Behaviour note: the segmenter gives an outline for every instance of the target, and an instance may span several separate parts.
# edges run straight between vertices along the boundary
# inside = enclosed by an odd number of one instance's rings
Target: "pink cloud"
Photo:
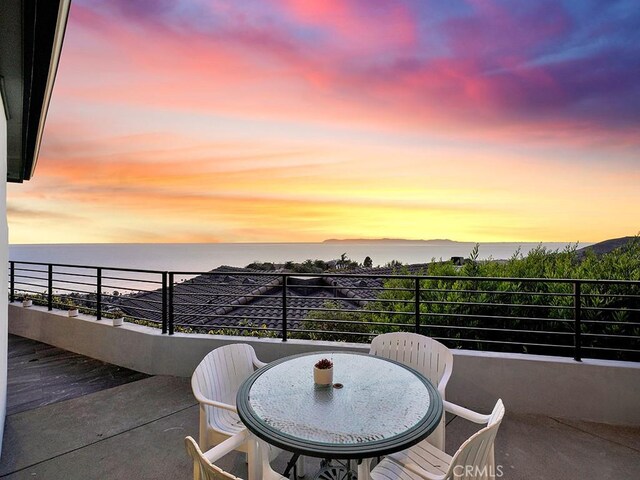
[[[398,48],[414,48],[417,44],[417,26],[409,8],[401,3],[376,0],[278,0],[277,2],[283,9],[286,15],[299,25],[315,28],[325,34],[328,43],[348,51],[361,50],[380,52]]]
[[[390,130],[402,130],[487,139],[529,141],[533,138],[576,143],[614,136],[621,142],[634,142],[629,133],[635,123],[633,101],[613,105],[607,90],[613,81],[621,84],[621,91],[631,90],[629,67],[622,61],[617,64],[605,56],[547,64],[531,62],[533,52],[566,36],[572,24],[563,8],[547,1],[538,7],[511,9],[486,0],[472,2],[474,14],[447,19],[439,26],[450,53],[423,58],[415,45],[417,24],[407,6],[394,2],[323,1],[279,0],[275,3],[298,30],[329,32],[332,42],[315,45],[276,21],[261,24],[240,18],[231,4],[228,24],[212,30],[187,29],[142,15],[140,22],[116,21],[80,4],[73,5],[67,51],[62,64],[57,92],[73,99],[98,104],[119,103],[141,109],[171,109],[259,119],[269,119]],[[365,46],[368,53],[348,54],[349,46]],[[622,73],[613,79],[605,73],[613,66]],[[395,49],[394,55],[383,55],[387,48]],[[92,49],[83,47],[89,37]],[[618,115],[607,114],[614,108]]]

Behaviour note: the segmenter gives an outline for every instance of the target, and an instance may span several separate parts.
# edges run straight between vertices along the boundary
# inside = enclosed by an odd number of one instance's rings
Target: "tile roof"
[[[282,270],[267,273],[245,268],[222,266],[208,272],[175,284],[173,299],[175,325],[197,327],[236,327],[240,325],[261,326],[280,330],[282,326]],[[368,275],[420,274],[426,271],[426,265],[360,269],[345,271],[350,276],[315,276],[311,274],[292,274],[287,281],[287,319],[289,328],[299,328],[302,321],[315,309],[324,308],[329,301],[336,302],[339,310],[359,310],[369,301],[377,298],[384,283],[384,279]],[[154,291],[119,297],[120,307],[128,315],[158,323],[162,322],[162,290]]]

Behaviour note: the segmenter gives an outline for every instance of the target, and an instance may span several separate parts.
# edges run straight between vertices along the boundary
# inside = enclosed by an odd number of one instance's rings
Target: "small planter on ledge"
[[[333,385],[333,364],[331,360],[325,358],[320,360],[315,364],[314,369],[314,382],[316,385],[325,387]]]
[[[26,298],[22,300],[22,303],[23,307],[31,307],[33,304],[31,299],[26,299]]]
[[[124,322],[124,315],[122,311],[120,310],[115,310],[111,312],[109,312],[113,315],[114,315],[112,320],[113,322],[113,326],[116,327],[122,326]]]
[[[71,317],[76,317],[79,315],[79,311],[77,307],[73,306],[70,306],[68,309],[68,316]]]

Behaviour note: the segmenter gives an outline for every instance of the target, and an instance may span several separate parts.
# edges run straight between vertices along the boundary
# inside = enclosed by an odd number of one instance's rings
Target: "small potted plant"
[[[68,307],[68,316],[71,317],[76,317],[79,315],[79,311],[77,306],[75,304],[71,303]]]
[[[23,307],[30,307],[33,305],[32,300],[27,297],[23,297],[22,299],[22,303]]]
[[[124,321],[124,314],[120,309],[116,309],[110,312],[112,316],[113,324],[114,327],[118,327],[123,325]]]
[[[332,385],[333,381],[333,362],[327,358],[323,358],[317,362],[314,366],[314,384],[321,386],[327,386]]]

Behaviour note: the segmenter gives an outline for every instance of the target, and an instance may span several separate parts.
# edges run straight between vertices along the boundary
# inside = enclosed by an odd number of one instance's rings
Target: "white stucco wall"
[[[4,113],[4,109],[2,97],[0,95],[0,180],[0,211],[0,265],[5,265],[5,274],[0,276],[0,292],[4,292],[0,297],[0,452],[2,448],[2,440],[6,410],[7,372],[7,334],[8,330],[7,307],[7,282],[6,267],[8,260],[8,231],[6,213],[6,187],[7,165],[7,123]]]
[[[502,398],[508,411],[615,424],[640,426],[640,363],[588,360],[580,363],[568,358],[455,350],[453,375],[447,387],[447,399],[479,411],[489,413],[497,398]],[[231,342],[251,343],[260,359],[267,362],[286,356],[305,352],[347,350],[368,352],[369,345],[313,341],[268,339],[188,334],[162,335],[159,329],[134,325],[113,327],[109,320],[97,321],[95,317],[81,315],[71,319],[61,310],[48,311],[45,307],[23,308],[19,302],[9,306],[9,332],[108,362],[151,374],[190,376],[197,365],[206,354],[213,349]]]

